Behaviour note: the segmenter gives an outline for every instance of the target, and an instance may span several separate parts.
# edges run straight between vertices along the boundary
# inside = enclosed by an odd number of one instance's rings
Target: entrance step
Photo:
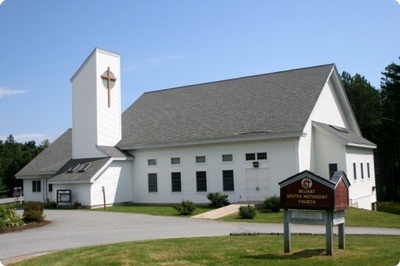
[[[248,203],[236,203],[238,204],[233,204],[203,213],[193,216],[190,218],[199,219],[218,219],[225,216],[233,214],[238,213],[240,206],[245,206],[249,205]],[[254,204],[250,204],[251,205],[255,206],[254,205]]]

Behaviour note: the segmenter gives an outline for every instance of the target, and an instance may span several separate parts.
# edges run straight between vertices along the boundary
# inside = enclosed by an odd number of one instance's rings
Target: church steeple
[[[120,81],[120,58],[119,54],[96,48],[89,56],[71,79],[73,94],[73,109],[72,148],[73,158],[92,158],[105,156],[96,146],[115,146],[121,138],[121,104]]]

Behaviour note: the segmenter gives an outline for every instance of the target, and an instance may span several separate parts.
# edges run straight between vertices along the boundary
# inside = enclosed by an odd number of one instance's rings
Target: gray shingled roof
[[[327,81],[331,72],[335,66],[332,64],[300,69],[215,82],[145,93],[122,114],[122,139],[116,146],[123,149],[171,144],[223,138],[233,138],[244,134],[301,132],[307,121],[324,85]]]
[[[101,150],[107,154],[107,156],[112,157],[133,157],[132,155],[125,151],[122,151],[115,147],[111,146],[98,146]]]
[[[59,181],[66,182],[89,182],[92,177],[110,160],[109,156],[108,158],[98,158],[76,159],[72,159],[57,171],[57,173],[50,179],[50,183],[55,182],[61,182]],[[79,171],[80,167],[86,163],[90,163],[90,165],[85,171],[81,172]],[[70,167],[74,167],[78,165],[77,169],[70,173],[68,170]]]
[[[30,162],[15,175],[17,177],[31,176],[49,174],[54,174],[64,165],[71,159],[72,155],[72,129],[69,129],[64,133]]]
[[[330,125],[314,121],[313,124],[317,126],[332,135],[338,138],[347,144],[351,144],[364,145],[374,147],[376,147],[376,145],[368,140],[359,135],[354,132],[353,132],[348,129]]]

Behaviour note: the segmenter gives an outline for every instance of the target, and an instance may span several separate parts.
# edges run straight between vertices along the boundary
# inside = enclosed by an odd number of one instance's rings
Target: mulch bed
[[[42,221],[44,222],[36,223],[31,223],[20,226],[11,226],[0,229],[0,234],[9,233],[20,232],[25,230],[32,229],[45,226],[51,223],[51,221]]]

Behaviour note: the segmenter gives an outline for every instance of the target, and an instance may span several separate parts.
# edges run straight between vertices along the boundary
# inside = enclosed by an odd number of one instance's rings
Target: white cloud
[[[135,71],[138,67],[138,65],[134,63],[129,63],[131,64],[124,64],[122,68],[122,70],[128,72]]]
[[[148,63],[156,65],[159,65],[165,62],[173,62],[182,58],[182,56],[180,55],[166,55],[168,56],[163,56],[157,57],[147,60]]]
[[[0,6],[4,1],[6,0],[0,0]]]
[[[12,96],[18,94],[24,94],[30,92],[26,90],[18,90],[3,88],[0,87],[0,99],[7,96]]]

